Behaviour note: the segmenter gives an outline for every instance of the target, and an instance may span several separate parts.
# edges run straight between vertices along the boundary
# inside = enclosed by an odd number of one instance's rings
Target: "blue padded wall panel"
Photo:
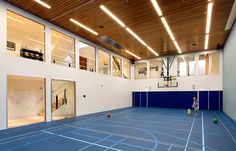
[[[199,101],[199,104],[200,110],[208,110],[208,91],[199,91],[199,99],[198,97]]]
[[[209,110],[219,110],[220,99],[220,95],[219,91],[209,91]]]
[[[135,92],[134,98],[135,96],[135,101],[134,104],[135,102],[135,107],[140,107],[140,98],[141,100],[140,96],[140,92]]]
[[[135,107],[135,92],[132,92],[132,106]]]
[[[147,92],[141,92],[141,107],[147,107]]]
[[[223,108],[223,91],[220,91],[220,109],[222,112]]]
[[[188,109],[186,108],[191,108],[192,104],[192,98],[198,95],[196,91],[169,91],[167,92],[149,92],[148,99],[148,106],[151,107],[156,107],[173,108],[183,108]]]

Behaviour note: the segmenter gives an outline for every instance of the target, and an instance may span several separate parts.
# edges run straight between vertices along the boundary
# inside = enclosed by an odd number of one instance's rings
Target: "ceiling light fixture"
[[[153,50],[150,46],[147,46],[147,47],[151,52],[157,56],[159,56],[159,54]]]
[[[124,28],[134,37],[141,43],[145,46],[147,46],[147,44],[138,36],[130,29],[128,27]]]
[[[40,0],[36,0],[34,1],[45,7],[49,9],[51,8],[51,6],[44,2]]]
[[[103,5],[100,5],[100,8],[114,20],[119,24],[127,30],[125,31],[127,31],[142,44],[146,47],[154,54],[157,56],[158,56],[158,53],[157,53],[149,46],[135,33],[129,28],[127,27],[126,26],[121,20],[117,17],[109,10]]]
[[[140,57],[131,52],[127,50],[125,50],[125,52],[133,56],[138,59],[142,59]]]
[[[161,10],[157,2],[155,1],[157,0],[151,0],[152,3],[156,11],[160,17],[163,15]]]
[[[92,33],[95,35],[98,35],[98,33],[86,26],[75,20],[71,18],[70,17],[70,21],[79,26]]]
[[[209,34],[210,32],[210,27],[211,21],[212,11],[213,3],[212,2],[208,4],[207,17],[206,31],[206,34]]]
[[[205,48],[204,46],[205,50],[208,49],[209,39],[210,27],[211,23],[212,11],[213,7],[213,3],[211,1],[209,4],[208,2],[207,13],[206,28],[205,43]]]
[[[151,0],[152,3],[157,13],[161,18],[161,20],[166,30],[174,44],[179,53],[183,53],[182,52],[173,34],[165,18],[165,16],[164,18],[161,10],[156,0]]]
[[[110,11],[103,5],[100,5],[100,8],[107,14],[112,18],[119,24],[123,27],[125,27],[125,24],[119,19]]]
[[[205,37],[205,49],[208,49],[209,38],[209,34],[206,34]]]

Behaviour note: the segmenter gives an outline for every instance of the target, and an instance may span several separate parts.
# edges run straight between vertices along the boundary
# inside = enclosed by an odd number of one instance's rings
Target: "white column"
[[[123,78],[124,68],[123,63],[124,65],[124,61],[122,57],[121,59],[121,75],[122,73],[121,77]]]
[[[147,79],[150,79],[150,62],[149,61],[145,62],[147,63]]]
[[[80,43],[78,39],[76,37],[75,40],[75,59],[76,63],[75,61],[76,67],[76,69],[80,69],[80,62],[79,55],[80,57],[79,52],[79,47]]]
[[[1,32],[0,37],[0,55],[1,55],[6,51],[7,39],[7,23],[6,10],[3,4],[3,2],[0,2],[0,34]]]
[[[52,64],[51,63],[51,56],[52,56],[51,52],[52,48],[51,43],[51,28],[49,26],[45,26],[45,54],[46,56],[45,60],[46,58],[46,63]]]
[[[112,62],[112,58],[113,56],[114,55],[110,54],[110,75],[112,76],[113,75],[112,70],[112,66],[113,66]]]
[[[95,61],[96,65],[95,63],[96,69],[97,74],[99,71],[99,60],[98,49],[99,48],[95,47]]]
[[[51,104],[52,100],[52,96],[51,93],[52,95],[51,90],[51,78],[46,78],[46,85],[45,83],[46,87],[46,112],[45,110],[46,120],[47,122],[52,120],[52,116],[51,112],[53,111],[51,109],[52,105],[51,107],[52,102]]]
[[[0,92],[0,130],[8,128],[7,127],[7,119],[8,121],[7,114],[7,75],[1,72],[0,73],[0,81],[1,85]]]

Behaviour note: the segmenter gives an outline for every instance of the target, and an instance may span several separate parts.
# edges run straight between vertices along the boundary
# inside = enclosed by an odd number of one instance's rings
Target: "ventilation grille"
[[[99,39],[99,40],[104,42],[112,46],[113,47],[118,49],[121,50],[126,49],[124,47],[113,40],[109,38],[106,36],[101,36],[97,38]]]

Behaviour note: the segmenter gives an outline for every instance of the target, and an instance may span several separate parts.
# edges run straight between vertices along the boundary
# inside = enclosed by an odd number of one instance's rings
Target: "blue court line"
[[[236,144],[236,141],[231,133],[225,125],[223,121],[221,119],[215,111],[215,115],[219,118],[219,120],[222,124],[226,131],[228,132],[232,139],[235,144]]]
[[[111,146],[112,147],[113,147],[118,144],[125,140],[127,138],[125,138],[121,139],[121,140],[116,142],[116,143]],[[103,150],[106,151],[107,151],[107,149]]]
[[[205,140],[204,127],[204,116],[202,111],[202,151],[205,151]]]
[[[57,136],[68,139],[80,142],[86,143],[91,145],[98,146],[100,147],[109,149],[117,151],[122,151],[122,150],[110,147],[98,144],[86,141],[78,139],[77,139],[63,135],[57,135]]]
[[[46,138],[45,138],[37,140],[37,141],[30,142],[26,142],[20,145],[10,148],[4,150],[4,151],[8,151],[17,149],[30,145],[43,141],[50,139],[55,137],[56,136],[51,136]]]
[[[110,135],[108,136],[103,138],[95,142],[96,144],[114,135]],[[93,145],[91,145],[91,144],[83,148],[78,150],[79,151],[81,151]]]
[[[157,149],[158,142],[156,138],[153,134],[146,130],[141,128],[136,128],[127,126],[119,125],[108,125],[110,126],[117,127],[126,128],[135,129],[143,132],[148,134],[153,137],[155,145],[154,145],[153,149],[150,150],[155,151],[156,147]],[[99,126],[92,126],[88,128],[84,128],[76,127],[79,129],[83,129],[85,130],[92,131],[94,130],[90,128],[106,127],[107,125],[100,124],[96,124]],[[132,136],[126,136],[127,138],[131,138],[132,140]],[[106,132],[107,133],[115,135],[114,133]],[[140,147],[140,146],[132,145],[134,146],[141,148]],[[131,145],[133,144],[129,144]],[[146,149],[148,149],[147,147]]]
[[[192,123],[189,134],[187,140],[184,151],[188,150],[187,149],[190,138],[194,124],[195,119],[196,115],[195,115],[193,120]]]
[[[224,116],[226,115],[223,115],[220,111],[220,114],[232,127],[236,132],[236,127],[232,124],[233,123]]]

